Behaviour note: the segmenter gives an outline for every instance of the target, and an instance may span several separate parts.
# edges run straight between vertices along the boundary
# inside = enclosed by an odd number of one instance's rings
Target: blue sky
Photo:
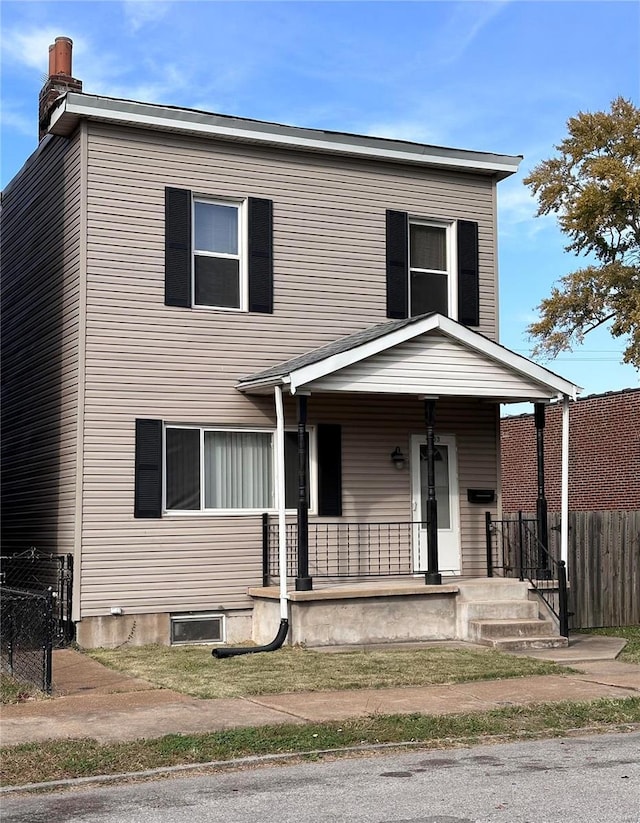
[[[60,34],[74,39],[74,72],[88,92],[189,107],[310,127],[379,135],[470,149],[525,155],[519,175],[499,184],[500,311],[502,344],[527,355],[532,347],[524,331],[555,280],[581,263],[563,250],[565,242],[551,218],[535,218],[535,204],[522,180],[530,168],[550,155],[564,135],[566,120],[580,111],[607,110],[612,99],[621,94],[638,104],[640,95],[640,2],[540,2],[520,0],[448,2],[336,2],[242,2],[141,1],[119,2],[6,2],[0,2],[2,47],[2,187],[11,179],[36,146],[38,93],[47,68],[49,44]],[[638,371],[620,364],[622,345],[603,331],[587,337],[583,346],[546,364],[585,388],[585,395],[638,385]]]

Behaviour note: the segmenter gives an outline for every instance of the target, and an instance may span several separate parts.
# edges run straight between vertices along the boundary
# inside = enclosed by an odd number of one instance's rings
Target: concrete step
[[[527,638],[544,637],[554,635],[554,626],[548,621],[540,619],[510,619],[487,619],[470,621],[472,630],[477,637],[487,640],[516,637]]]
[[[565,648],[569,645],[567,637],[557,636],[546,636],[526,638],[520,637],[506,637],[485,642],[477,641],[485,645],[489,645],[497,650],[508,651],[541,650],[546,649]]]
[[[539,606],[537,600],[488,600],[482,601],[457,602],[458,612],[461,619],[468,622],[482,620],[526,619],[535,620],[539,615]]]
[[[459,583],[458,602],[471,601],[491,601],[495,603],[502,601],[527,600],[529,595],[530,583],[510,578],[479,578],[481,579],[464,580]]]

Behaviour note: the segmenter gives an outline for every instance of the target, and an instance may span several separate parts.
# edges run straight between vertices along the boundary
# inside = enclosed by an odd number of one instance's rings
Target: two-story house
[[[275,558],[262,556],[290,544],[289,601],[319,602],[344,575],[357,580],[407,577],[408,585],[455,599],[461,580],[486,577],[485,512],[500,513],[499,403],[576,397],[576,385],[498,344],[496,191],[499,181],[516,172],[521,158],[281,125],[186,109],[83,94],[71,71],[71,41],[60,37],[52,48],[49,78],[41,95],[39,147],[3,193],[4,553],[34,546],[75,556],[74,614],[82,646],[208,638],[207,630],[231,642],[251,637],[251,613],[277,595],[263,587]],[[434,616],[415,636],[456,635]],[[332,616],[336,639],[346,619]]]

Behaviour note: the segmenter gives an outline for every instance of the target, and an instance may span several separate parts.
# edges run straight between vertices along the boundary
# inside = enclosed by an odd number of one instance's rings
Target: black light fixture
[[[406,460],[404,455],[398,445],[391,454],[391,460],[396,468],[396,469],[401,470],[405,467]]]

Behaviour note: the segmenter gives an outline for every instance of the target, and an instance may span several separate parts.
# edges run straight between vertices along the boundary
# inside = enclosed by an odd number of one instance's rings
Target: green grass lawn
[[[211,648],[206,646],[168,647],[164,645],[91,650],[86,652],[94,659],[112,668],[149,681],[159,686],[201,698],[225,698],[251,695],[313,691],[414,686],[538,675],[567,671],[553,663],[503,654],[490,649],[483,650],[434,647],[413,650],[365,651],[326,653],[287,646],[275,652],[246,655],[220,660],[211,657]]]
[[[585,634],[612,636],[627,639],[627,644],[617,659],[626,662],[640,664],[640,626],[630,626],[626,627],[616,627],[592,629],[583,630]]]
[[[32,685],[21,683],[6,674],[0,674],[0,703],[5,704],[16,703],[31,699],[42,699],[46,697],[45,693],[41,690]]]
[[[589,702],[569,702],[505,708],[491,711],[444,716],[418,714],[406,715],[377,715],[338,722],[301,725],[284,725],[237,729],[198,735],[170,735],[156,739],[102,744],[90,739],[50,741],[7,747],[0,750],[1,778],[4,785],[21,785],[61,779],[125,773],[182,764],[197,764],[255,755],[304,753],[316,759],[321,751],[339,751],[345,747],[384,743],[418,743],[426,748],[469,745],[488,738],[500,741],[565,735],[569,730],[588,729],[592,732],[625,730],[640,721],[640,697],[621,699],[605,699]]]

